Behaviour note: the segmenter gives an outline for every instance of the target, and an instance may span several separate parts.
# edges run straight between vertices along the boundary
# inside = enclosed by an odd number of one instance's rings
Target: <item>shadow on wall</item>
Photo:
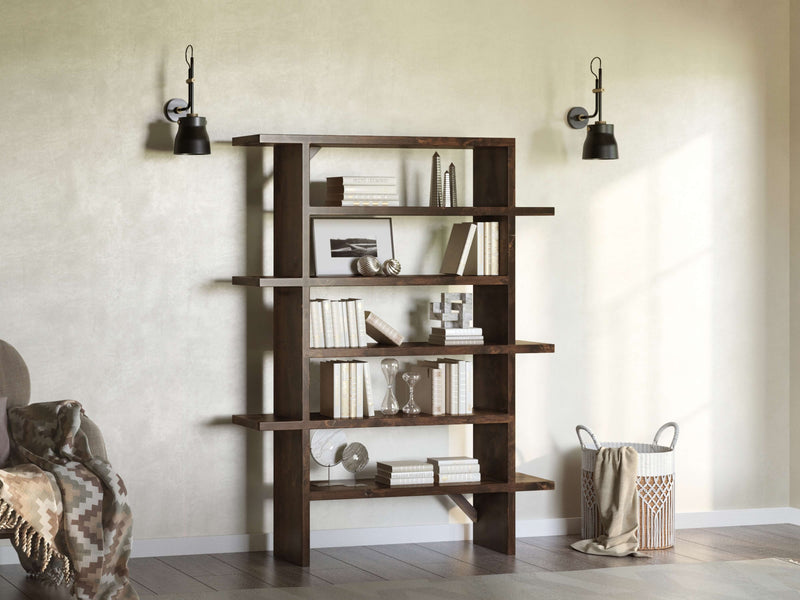
[[[171,123],[168,122],[162,114],[160,117],[148,124],[148,132],[145,144],[145,151],[166,152],[172,152],[174,143]],[[158,71],[156,89],[160,97],[156,98],[155,106],[159,107],[159,112],[167,99],[165,82],[166,78],[165,72],[164,59],[162,58],[161,65]]]
[[[273,308],[265,303],[264,292],[258,288],[247,288],[245,292],[245,309],[246,405],[246,414],[260,414],[266,412],[264,382],[264,363],[266,355],[273,353]],[[245,173],[246,186],[245,191],[246,211],[245,215],[246,273],[268,274],[264,260],[264,189],[272,179],[273,173],[265,173],[263,147],[246,148]],[[246,435],[245,442],[246,470],[248,474],[245,500],[246,532],[263,533],[266,529],[265,514],[270,507],[264,505],[273,498],[273,487],[263,483],[265,446],[267,440],[265,435]],[[268,441],[272,443],[272,435]]]
[[[171,126],[167,121],[161,120],[151,122],[148,126],[148,133],[145,147],[146,151],[165,152],[172,153],[174,145],[173,134]]]
[[[560,515],[568,517],[580,516],[581,510],[580,482],[581,478],[581,451],[579,446],[563,451],[559,455],[561,459],[557,465],[557,470],[553,471],[550,457],[544,454],[535,459],[525,461],[523,452],[518,445],[516,451],[518,465],[517,470],[522,473],[538,475],[553,479],[556,483],[556,488],[559,492],[560,504]],[[550,435],[550,447],[557,448],[559,444],[555,436]],[[541,493],[553,493],[551,492],[538,492]]]

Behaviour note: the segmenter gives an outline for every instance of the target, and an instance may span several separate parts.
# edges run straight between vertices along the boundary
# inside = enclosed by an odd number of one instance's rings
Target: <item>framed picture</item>
[[[394,256],[391,218],[313,218],[312,223],[313,247],[315,270],[316,276],[345,275],[356,275],[356,262],[359,257],[367,255],[374,256],[382,263]]]

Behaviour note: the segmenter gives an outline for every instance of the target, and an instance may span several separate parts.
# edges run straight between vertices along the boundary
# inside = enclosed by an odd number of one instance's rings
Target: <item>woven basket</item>
[[[602,534],[593,479],[597,451],[602,447],[615,448],[626,446],[634,447],[638,454],[637,488],[639,497],[639,544],[641,550],[654,550],[670,548],[674,545],[675,529],[675,498],[674,448],[679,434],[678,424],[670,421],[659,428],[652,443],[608,442],[598,443],[593,433],[586,426],[578,425],[576,430],[582,451],[581,491],[582,501],[582,537],[593,539]],[[675,430],[670,446],[659,445],[659,439],[664,430],[671,427]],[[589,434],[594,444],[594,448],[588,448],[581,436],[582,430]]]

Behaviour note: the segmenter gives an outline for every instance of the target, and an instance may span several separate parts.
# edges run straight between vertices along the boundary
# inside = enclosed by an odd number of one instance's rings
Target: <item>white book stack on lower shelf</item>
[[[342,419],[371,417],[375,416],[373,393],[368,365],[365,361],[325,361],[320,363],[320,415],[334,419]]]
[[[376,482],[392,487],[408,485],[430,485],[434,484],[434,465],[430,463],[416,460],[402,460],[398,461],[391,461],[377,462],[377,467]]]
[[[422,360],[411,366],[410,371],[419,373],[420,379],[415,388],[415,402],[420,408],[422,412],[436,416],[443,415],[473,415],[473,365],[471,361],[448,358],[440,358],[435,360]]]
[[[434,482],[438,485],[458,483],[476,482],[480,482],[481,478],[479,461],[474,458],[462,456],[455,457],[431,457],[426,460],[433,466]]]

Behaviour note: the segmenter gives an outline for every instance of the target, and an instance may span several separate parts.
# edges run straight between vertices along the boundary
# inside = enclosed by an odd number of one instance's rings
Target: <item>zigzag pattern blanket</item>
[[[91,454],[87,437],[81,430],[82,406],[76,401],[59,401],[12,408],[8,412],[10,437],[17,457],[28,464],[16,466],[0,474],[4,482],[0,492],[0,520],[13,525],[14,535],[12,541],[27,572],[55,583],[72,582],[72,593],[80,600],[135,600],[139,598],[129,581],[127,565],[132,539],[132,514],[127,503],[125,483],[105,459]],[[14,483],[27,484],[19,478],[27,479],[28,488],[15,493],[24,497],[21,506],[10,503]]]

